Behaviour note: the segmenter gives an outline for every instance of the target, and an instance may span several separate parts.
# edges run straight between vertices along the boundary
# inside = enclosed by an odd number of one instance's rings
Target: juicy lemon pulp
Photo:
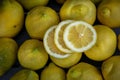
[[[81,21],[76,21],[76,22],[69,24],[67,28],[65,29],[64,36],[64,40],[67,47],[76,52],[84,52],[84,51],[89,49],[90,48],[96,43],[96,39],[97,37],[96,32],[93,27],[89,24],[85,22]]]
[[[68,20],[64,20],[66,21],[61,21],[59,24],[48,29],[46,33],[45,32],[44,40],[44,44],[45,48],[49,55],[53,56],[57,58],[65,58],[69,56],[70,55],[72,55],[68,53],[72,53],[76,52],[80,53],[85,51],[91,48],[96,42],[96,38],[97,38],[95,29],[89,24],[83,21],[78,21]]]
[[[57,58],[65,58],[69,56],[69,54],[67,54],[59,50],[56,46],[54,42],[54,38],[55,26],[54,26],[50,28],[49,28],[46,33],[44,37],[44,44],[45,48],[49,55],[50,55]]]

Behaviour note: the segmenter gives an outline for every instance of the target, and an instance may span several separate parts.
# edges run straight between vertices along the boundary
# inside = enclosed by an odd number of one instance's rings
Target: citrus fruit
[[[106,59],[113,55],[116,49],[117,43],[117,38],[115,33],[112,29],[107,26],[103,25],[95,25],[94,27],[97,33],[97,40],[94,46],[90,49],[86,51],[85,50],[85,55],[89,58],[96,61],[101,61]]]
[[[63,68],[69,68],[74,65],[78,63],[82,57],[82,53],[77,53],[73,52],[75,53],[71,53],[71,55],[66,58],[61,59],[53,57],[54,56],[50,56],[50,60],[58,66],[62,67]]]
[[[55,44],[54,39],[54,35],[56,26],[53,26],[49,28],[46,32],[44,36],[43,43],[44,41],[44,46],[49,55],[50,55],[57,58],[65,58],[69,56],[70,54],[65,53],[58,49]]]
[[[67,80],[103,80],[102,77],[102,76],[99,71],[96,67],[88,63],[82,62],[79,63],[75,65],[70,68],[69,69],[67,73]]]
[[[120,51],[120,35],[119,33],[118,40],[118,48]]]
[[[112,28],[119,27],[120,25],[120,20],[119,16],[120,18],[119,12],[120,14],[120,0],[103,0],[99,5],[97,9],[97,16],[99,21],[104,25],[106,25]]]
[[[49,63],[49,65],[43,69],[40,76],[40,80],[65,80],[66,75],[65,77],[65,71],[61,68],[57,66],[53,63],[51,63],[53,62]]]
[[[41,5],[42,6],[46,6],[48,4],[49,0],[17,0],[20,4],[21,2],[21,4],[25,9],[30,10],[35,7]]]
[[[0,76],[3,76],[14,64],[16,60],[16,56],[17,58],[16,54],[17,55],[18,46],[16,42],[16,41],[11,38],[0,38]]]
[[[38,6],[29,11],[26,17],[25,23],[26,29],[28,33],[31,38],[41,39],[42,40],[46,31],[47,31],[47,29],[54,25],[58,24],[59,20],[59,17],[55,10],[52,9],[52,8],[45,6]]]
[[[72,51],[66,47],[66,46],[64,42],[63,37],[64,31],[68,24],[69,24],[73,22],[73,20],[63,20],[65,21],[61,21],[57,26],[55,30],[55,34],[54,38],[56,46],[62,51],[66,53],[72,53]]]
[[[24,41],[21,45],[18,51],[18,58],[19,62],[22,67],[27,68],[33,70],[37,70],[43,68],[46,64],[48,60],[48,55],[44,48],[43,43],[43,42],[36,39],[29,39],[25,41]]]
[[[21,30],[23,26],[24,20],[24,12],[22,7],[17,1],[13,0],[1,0],[0,3],[0,37],[15,37]]]
[[[101,68],[104,79],[105,80],[119,80],[120,78],[120,70],[119,72],[120,68],[120,57],[118,54],[117,56],[113,56],[106,60],[102,63],[102,67]]]
[[[90,0],[66,0],[62,6],[61,6],[59,14],[60,14],[60,19],[63,20],[67,20],[65,19],[69,20],[67,19],[74,20],[81,20],[85,21],[90,24],[94,24],[96,17],[96,8],[94,3]]]
[[[89,24],[83,21],[76,21],[72,23],[67,26],[64,31],[63,38],[64,41],[67,47],[73,51],[78,52],[83,52],[91,48],[96,42],[97,37],[96,32],[92,25]]]
[[[39,76],[35,71],[28,69],[22,69],[20,70],[13,75],[10,79],[11,80],[39,80]]]

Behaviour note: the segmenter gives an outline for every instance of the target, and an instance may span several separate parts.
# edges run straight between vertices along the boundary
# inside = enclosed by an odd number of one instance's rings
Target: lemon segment
[[[65,43],[67,47],[73,51],[78,52],[83,52],[91,48],[96,42],[97,37],[95,29],[92,27],[93,26],[83,21],[76,21],[76,22],[69,24],[65,29],[63,37]]]
[[[54,26],[50,28],[46,31],[43,41],[44,42],[44,46],[49,55],[50,55],[57,58],[65,58],[69,56],[70,54],[65,53],[59,50],[56,46],[54,42],[54,35],[56,26]]]

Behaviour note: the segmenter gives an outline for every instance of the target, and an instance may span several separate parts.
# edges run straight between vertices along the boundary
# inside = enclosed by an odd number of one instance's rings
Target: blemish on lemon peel
[[[108,17],[112,14],[111,13],[110,9],[105,7],[105,8],[102,9],[102,14],[103,16]]]

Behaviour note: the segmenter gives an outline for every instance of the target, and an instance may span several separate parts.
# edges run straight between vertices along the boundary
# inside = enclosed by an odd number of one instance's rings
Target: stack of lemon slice
[[[44,46],[49,55],[50,55],[57,58],[65,58],[69,56],[74,52],[76,52],[80,53],[85,51],[91,48],[96,42],[97,37],[96,32],[93,26],[83,21],[77,21],[69,20],[66,20],[62,21],[57,25],[50,27],[46,32],[44,36],[43,43],[44,41]]]

